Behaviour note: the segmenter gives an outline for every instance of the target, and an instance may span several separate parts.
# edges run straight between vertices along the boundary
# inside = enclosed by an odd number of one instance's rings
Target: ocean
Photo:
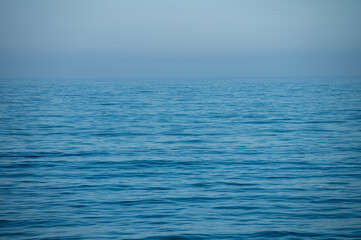
[[[361,239],[361,78],[295,78],[155,79],[132,79],[11,79],[1,79],[0,87],[0,239],[8,239],[195,239]]]

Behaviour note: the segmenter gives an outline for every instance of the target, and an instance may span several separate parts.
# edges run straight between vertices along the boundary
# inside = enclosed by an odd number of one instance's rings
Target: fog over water
[[[237,1],[233,0],[186,0],[182,1],[150,0],[107,0],[103,1],[93,0],[58,1],[36,0],[32,1],[20,0],[0,0],[0,77],[194,77],[284,76],[341,75],[360,75],[361,63],[361,15],[361,2],[356,0],[301,1],[291,0],[272,0],[268,1],[252,0]]]

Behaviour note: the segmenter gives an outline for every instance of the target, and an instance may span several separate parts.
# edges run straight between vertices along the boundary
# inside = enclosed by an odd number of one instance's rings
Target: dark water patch
[[[322,236],[321,234],[315,233],[302,232],[284,231],[263,231],[251,235],[248,237],[257,238],[277,238],[292,237],[296,237],[309,238]]]
[[[106,205],[112,205],[127,206],[146,205],[157,205],[170,204],[174,204],[174,201],[163,199],[137,199],[133,200],[129,200],[111,201],[101,202],[101,204]]]
[[[170,239],[178,240],[188,240],[192,239],[199,240],[208,239],[212,239],[212,236],[211,238],[207,238],[207,235],[202,235],[192,234],[188,235],[184,234],[185,235],[179,234],[181,235],[177,235],[159,236],[152,236],[144,238],[137,238],[137,240],[172,240]]]
[[[244,187],[257,186],[257,184],[248,183],[244,182],[219,182],[215,183],[218,185],[220,184],[239,187]]]
[[[90,156],[95,157],[93,156],[106,155],[109,153],[105,152],[78,152],[74,153],[68,152],[47,152],[39,151],[37,152],[8,152],[2,153],[0,154],[0,158],[28,158],[32,159],[41,158],[48,158],[69,157],[75,157]]]

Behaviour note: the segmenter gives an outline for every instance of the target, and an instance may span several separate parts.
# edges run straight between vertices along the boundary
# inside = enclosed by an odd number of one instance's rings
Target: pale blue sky
[[[156,0],[0,0],[0,77],[176,77],[219,77],[268,76],[361,75],[361,1],[355,0]]]

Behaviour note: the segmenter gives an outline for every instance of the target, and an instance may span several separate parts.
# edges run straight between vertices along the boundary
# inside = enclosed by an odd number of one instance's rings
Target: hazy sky
[[[361,75],[361,0],[355,0],[117,0],[0,0],[0,77],[158,77],[223,77],[303,75]]]

